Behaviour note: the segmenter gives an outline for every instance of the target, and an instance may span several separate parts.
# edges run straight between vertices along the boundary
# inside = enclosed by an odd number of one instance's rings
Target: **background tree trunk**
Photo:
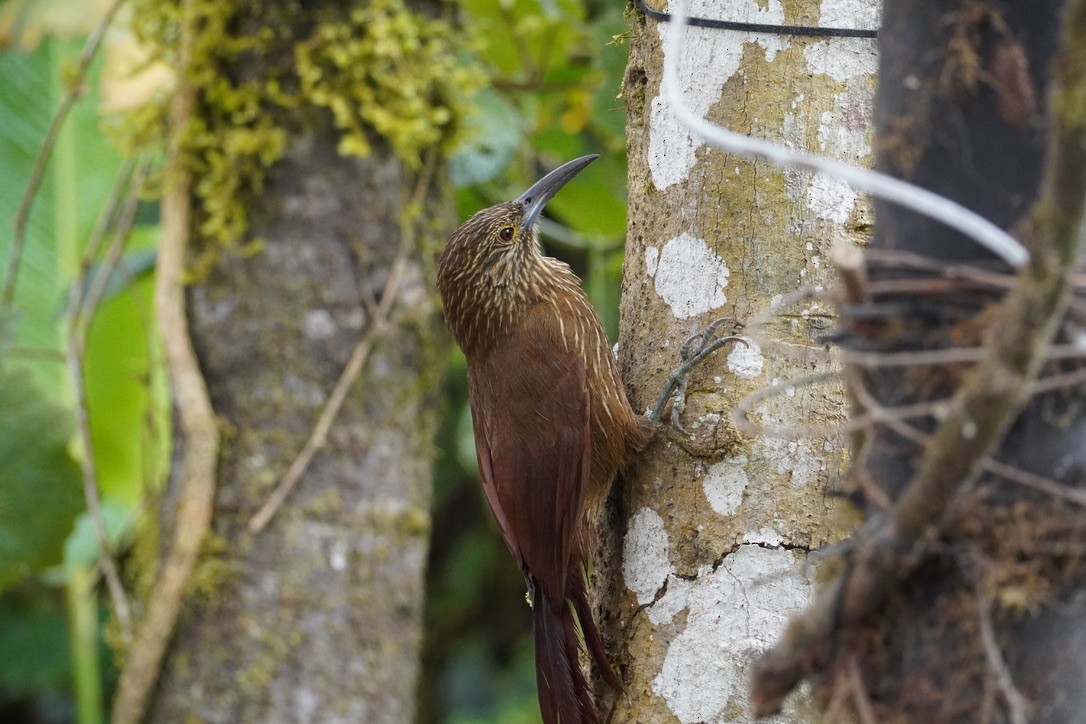
[[[812,583],[804,568],[806,553],[837,536],[826,488],[839,474],[846,456],[841,437],[798,436],[792,439],[744,435],[728,420],[731,409],[747,393],[776,384],[782,393],[754,409],[753,420],[767,426],[834,425],[846,416],[841,390],[832,386],[789,388],[784,381],[827,366],[754,343],[721,350],[693,374],[683,421],[691,435],[663,429],[626,479],[606,579],[603,610],[613,612],[609,630],[614,649],[623,646],[628,697],[618,697],[614,722],[730,722],[751,720],[746,685],[750,661],[774,641],[785,621],[808,601]],[[779,297],[806,285],[830,284],[829,251],[834,243],[862,244],[872,220],[869,204],[843,184],[732,157],[694,140],[668,111],[661,85],[665,25],[639,17],[633,30],[625,90],[628,105],[629,215],[621,321],[621,364],[637,408],[651,407],[686,338],[724,314],[746,321]],[[680,79],[688,105],[730,129],[864,165],[871,161],[869,122],[875,80],[876,44],[866,39],[818,39],[691,28],[686,31]],[[791,3],[734,1],[693,3],[691,15],[764,23],[877,28],[878,2]],[[834,324],[830,305],[806,302],[776,315],[760,335],[809,348]],[[785,713],[802,722],[804,703],[793,703]]]
[[[194,575],[195,596],[185,611],[150,720],[179,721],[194,713],[209,722],[410,721],[414,706],[429,525],[430,461],[441,367],[439,322],[417,249],[409,266],[389,332],[379,338],[328,439],[294,494],[265,530],[255,536],[245,527],[305,441],[327,395],[368,323],[362,294],[379,295],[398,245],[398,221],[410,180],[399,162],[391,159],[346,160],[336,154],[331,129],[298,141],[272,175],[254,231],[266,240],[264,251],[247,258],[225,257],[190,294],[191,326],[216,410],[229,430],[221,459],[212,551]]]
[[[852,659],[863,673],[863,694],[876,721],[927,722],[1080,722],[1086,710],[1082,547],[1086,537],[1081,508],[1058,491],[1083,486],[1084,477],[1082,384],[1035,396],[992,453],[1007,472],[987,470],[967,486],[928,531],[915,573],[900,584],[861,630],[836,633],[849,643],[827,658],[828,688],[856,689],[842,662]],[[1054,141],[1048,94],[1062,35],[1064,0],[947,3],[923,0],[886,4],[876,121],[879,168],[962,203],[1019,237],[1035,254],[1052,240],[1025,222],[1040,202],[1041,220],[1059,213],[1050,199],[1038,202],[1044,172],[1058,157],[1077,154],[1081,176],[1081,139],[1063,149]],[[892,278],[903,292],[875,296],[875,308],[899,310],[876,323],[853,324],[851,345],[879,352],[977,346],[990,337],[1015,339],[1016,329],[992,327],[1003,291],[960,282],[934,293],[919,291],[953,263],[967,270],[1005,271],[1005,267],[974,242],[940,224],[881,202],[868,270],[872,283]],[[863,464],[852,472],[874,511],[903,499],[933,444],[905,433],[933,433],[941,419],[935,416],[920,416],[894,424],[872,425],[865,433]],[[869,369],[857,363],[850,378],[887,407],[948,398],[966,384],[971,366],[935,365],[919,368]],[[933,268],[894,260],[900,250],[939,260]],[[1041,377],[1081,369],[1079,361],[1046,363]],[[1065,343],[1082,322],[1070,313],[1055,341]],[[1015,470],[1051,482],[1043,492],[1016,480]],[[1057,183],[1081,195],[1072,174]],[[1082,53],[1081,25],[1072,52]]]
[[[188,290],[190,326],[215,409],[225,429],[212,534],[189,586],[190,592],[147,720],[157,722],[410,722],[414,715],[428,538],[432,448],[445,343],[431,280],[434,251],[450,230],[450,206],[440,184],[431,185],[415,225],[423,230],[414,241],[400,238],[418,180],[383,141],[372,138],[373,151],[364,159],[343,156],[328,111],[303,104],[283,111],[284,127],[308,129],[288,137],[284,156],[270,170],[260,195],[247,210],[251,236],[264,242],[255,254],[221,251],[209,273]],[[395,258],[405,242],[406,263],[386,331],[375,338],[372,351],[323,445],[294,492],[263,531],[254,535],[247,526],[305,442],[331,390],[361,336],[369,330]],[[223,73],[267,83],[274,70],[240,60]],[[331,6],[306,6],[303,24],[341,11]],[[289,45],[278,56],[292,63]]]

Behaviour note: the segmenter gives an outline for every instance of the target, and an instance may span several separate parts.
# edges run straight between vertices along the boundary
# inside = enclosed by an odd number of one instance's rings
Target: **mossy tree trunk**
[[[812,583],[804,567],[807,552],[839,536],[826,490],[845,465],[845,441],[836,436],[822,437],[804,427],[839,424],[846,414],[841,387],[787,387],[787,379],[827,368],[826,364],[758,342],[756,336],[811,350],[834,323],[832,306],[811,300],[780,312],[744,346],[737,345],[716,353],[692,374],[683,421],[690,434],[663,428],[626,478],[610,558],[605,555],[603,604],[613,649],[621,651],[628,694],[616,701],[614,722],[748,722],[747,683],[749,662],[772,643],[788,617],[807,602]],[[686,339],[722,315],[748,321],[778,298],[805,286],[830,286],[830,247],[863,244],[872,219],[869,203],[842,184],[733,157],[692,138],[669,111],[662,84],[663,40],[670,27],[637,15],[624,91],[628,105],[629,217],[621,317],[621,361],[636,408],[652,406]],[[686,30],[680,80],[689,106],[728,128],[859,164],[871,163],[869,123],[875,84],[876,44],[868,39],[817,39],[693,28]],[[878,27],[877,1],[762,3],[726,0],[693,3],[693,15],[763,23]],[[793,428],[792,438],[743,434],[729,420],[730,411],[744,395],[775,384],[781,393],[753,411],[756,424]],[[804,702],[793,702],[787,712],[792,721],[805,721]]]
[[[188,287],[188,311],[194,343],[223,432],[212,535],[205,541],[147,719],[154,722],[410,722],[414,717],[428,540],[432,445],[446,342],[431,281],[436,250],[450,229],[451,207],[439,174],[417,206],[412,204],[422,171],[410,169],[381,137],[369,133],[370,155],[345,157],[329,111],[304,102],[273,109],[274,123],[288,130],[282,155],[271,167],[244,212],[256,250],[221,249],[207,274]],[[405,259],[390,314],[329,433],[300,482],[264,530],[254,534],[247,525],[305,443],[331,391],[360,339],[371,330],[386,285],[401,249]],[[344,3],[289,3],[264,16],[261,3],[244,4],[237,33],[296,14],[291,28],[270,27],[274,37],[287,39],[353,10]],[[284,47],[263,49],[264,66],[243,55],[219,73],[261,85],[295,63],[294,49],[284,40]],[[419,232],[405,239],[406,218]],[[171,518],[167,491],[163,529]],[[206,243],[194,228],[194,244]]]

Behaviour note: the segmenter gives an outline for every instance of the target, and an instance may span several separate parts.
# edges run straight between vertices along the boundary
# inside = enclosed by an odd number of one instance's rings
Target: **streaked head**
[[[449,281],[470,279],[480,282],[489,282],[490,287],[508,285],[515,277],[518,264],[538,254],[535,229],[544,206],[564,185],[598,156],[594,154],[569,161],[550,172],[515,199],[482,210],[463,223],[454,233],[441,256],[438,269],[438,285],[444,297]]]

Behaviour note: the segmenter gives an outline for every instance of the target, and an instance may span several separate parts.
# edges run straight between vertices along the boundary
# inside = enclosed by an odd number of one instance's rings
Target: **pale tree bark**
[[[692,374],[683,421],[690,435],[663,428],[626,477],[609,556],[603,554],[603,608],[612,647],[619,650],[628,692],[616,700],[614,722],[738,722],[751,720],[747,684],[750,662],[773,642],[789,616],[807,604],[813,586],[806,553],[840,536],[828,492],[846,462],[846,441],[840,436],[819,436],[811,427],[832,427],[847,416],[841,388],[830,385],[789,387],[786,380],[830,367],[765,342],[771,340],[813,350],[834,322],[831,305],[809,300],[779,313],[749,341],[718,352]],[[621,318],[620,360],[637,408],[651,407],[685,340],[722,315],[748,321],[778,298],[805,286],[829,287],[831,246],[864,244],[871,221],[870,203],[842,184],[733,157],[694,139],[671,115],[662,85],[663,38],[670,26],[637,16],[624,92],[628,104],[629,218]],[[692,28],[686,31],[680,81],[690,107],[731,129],[865,166],[871,162],[870,120],[877,60],[875,40],[825,39]],[[691,15],[761,23],[877,28],[879,3],[870,0],[799,2],[712,0],[692,3]],[[742,397],[772,385],[780,393],[754,408],[752,420],[766,427],[793,427],[795,438],[744,434],[730,422],[729,414]],[[809,703],[793,699],[783,719],[805,722]]]
[[[283,110],[278,121],[295,130],[247,212],[251,237],[262,241],[255,254],[223,249],[208,274],[188,287],[190,331],[223,434],[211,534],[189,583],[180,618],[145,720],[156,722],[410,722],[414,717],[428,540],[432,449],[445,344],[431,279],[435,252],[450,229],[451,206],[432,162],[412,171],[375,135],[371,154],[364,159],[343,157],[328,110],[304,105]],[[304,445],[346,364],[386,310],[388,323],[370,339],[370,352],[330,430],[304,475],[265,528],[255,533],[249,524]],[[241,61],[222,72],[263,82],[277,69]],[[311,6],[307,24],[348,10],[331,3]],[[173,487],[165,494],[161,530],[173,527]],[[241,14],[261,28],[259,2]],[[290,47],[263,57],[293,63]]]

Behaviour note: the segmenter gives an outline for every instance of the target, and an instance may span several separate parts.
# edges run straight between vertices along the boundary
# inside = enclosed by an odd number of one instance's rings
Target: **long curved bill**
[[[524,207],[523,224],[527,227],[533,226],[537,220],[547,202],[569,181],[590,163],[598,158],[598,154],[591,154],[569,161],[554,169],[534,184],[515,200]]]

